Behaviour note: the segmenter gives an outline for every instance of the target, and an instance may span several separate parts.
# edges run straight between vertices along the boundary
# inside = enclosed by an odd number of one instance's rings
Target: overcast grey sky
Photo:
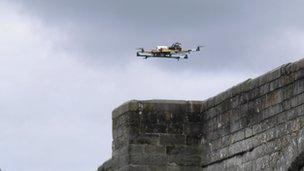
[[[0,7],[0,166],[3,171],[54,171],[81,171],[94,170],[111,156],[111,110],[129,99],[187,99],[202,100],[215,95],[228,88],[251,77],[255,77],[280,65],[297,60],[304,56],[304,22],[303,1],[267,0],[246,1],[238,0],[227,1],[221,0],[156,0],[152,1],[138,0],[82,0],[0,0]],[[190,55],[188,60],[174,60],[152,59],[145,60],[135,57],[135,47],[152,47],[169,44],[179,40],[187,49],[199,45],[207,45],[201,52]]]

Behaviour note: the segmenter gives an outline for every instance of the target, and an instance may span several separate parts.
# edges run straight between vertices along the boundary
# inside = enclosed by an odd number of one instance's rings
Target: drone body
[[[144,50],[144,48],[138,48],[137,55],[137,56],[142,57],[145,59],[150,58],[170,58],[180,60],[178,59],[184,58],[182,59],[187,59],[189,54],[192,52],[195,52],[200,51],[200,47],[204,47],[202,46],[197,46],[197,48],[195,49],[182,49],[181,43],[175,42],[177,43],[175,43],[168,47],[169,46],[157,46],[156,49],[150,50]]]

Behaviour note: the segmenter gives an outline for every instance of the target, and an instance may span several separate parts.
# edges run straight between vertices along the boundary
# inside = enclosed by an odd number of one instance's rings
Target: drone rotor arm
[[[137,48],[136,50],[139,52],[143,53],[144,52],[145,52],[144,48]]]

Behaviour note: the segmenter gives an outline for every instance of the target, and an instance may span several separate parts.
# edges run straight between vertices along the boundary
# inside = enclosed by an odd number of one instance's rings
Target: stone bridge
[[[202,101],[186,101],[154,100],[140,101],[134,100],[124,103],[113,111],[113,131],[112,158],[99,167],[97,171],[183,171],[262,170],[304,170],[304,59],[293,63],[286,64],[257,78],[247,80],[212,98]]]

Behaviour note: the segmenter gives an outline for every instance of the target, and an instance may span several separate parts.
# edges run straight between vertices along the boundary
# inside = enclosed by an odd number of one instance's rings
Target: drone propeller
[[[144,52],[144,48],[138,48],[135,50],[141,51],[143,53]]]
[[[196,51],[200,51],[200,49],[201,47],[205,47],[206,46],[197,46],[197,47]]]

